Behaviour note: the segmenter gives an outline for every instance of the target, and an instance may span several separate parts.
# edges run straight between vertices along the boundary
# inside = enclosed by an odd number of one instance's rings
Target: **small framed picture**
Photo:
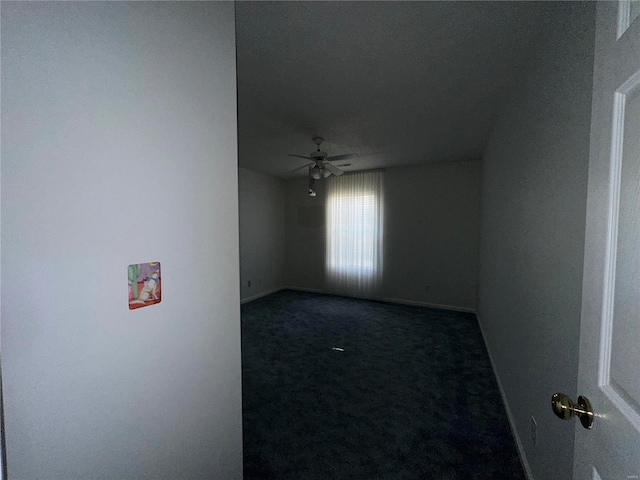
[[[161,275],[160,262],[150,262],[141,264],[133,264],[128,266],[128,295],[129,309],[133,310],[139,308],[159,303],[161,302]]]

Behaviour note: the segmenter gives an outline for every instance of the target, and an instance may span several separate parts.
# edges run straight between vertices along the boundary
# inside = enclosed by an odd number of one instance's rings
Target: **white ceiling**
[[[330,155],[356,152],[360,157],[349,161],[351,170],[467,160],[481,157],[491,129],[497,106],[527,56],[533,41],[541,34],[545,18],[553,14],[553,5],[548,2],[236,2],[237,36],[239,163],[242,167],[284,178],[307,173],[304,169],[294,170],[306,164],[305,160],[288,157],[288,153],[307,155],[316,148],[311,139],[317,135],[326,138],[323,148]]]

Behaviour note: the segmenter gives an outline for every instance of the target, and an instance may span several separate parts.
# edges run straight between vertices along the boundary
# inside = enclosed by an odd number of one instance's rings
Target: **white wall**
[[[387,169],[385,173],[385,224],[383,298],[388,299],[471,309],[475,309],[478,252],[480,161],[471,161],[449,164]],[[286,244],[287,258],[286,281],[289,286],[323,291],[325,287],[324,263],[325,241],[324,214],[324,182],[318,183],[318,196],[314,198],[307,195],[307,179],[286,181]]]
[[[594,30],[594,4],[582,2],[569,2],[562,7],[567,15],[556,15],[551,29],[503,106],[483,160],[479,310],[480,322],[519,437],[534,478],[566,480],[572,477],[574,422],[560,422],[550,411],[550,396],[558,390],[576,398],[587,177],[589,146]],[[530,418],[533,414],[537,421],[537,446],[530,439]]]
[[[234,11],[232,3],[202,2],[2,2],[2,350],[8,471],[10,478],[34,479],[115,478],[242,478],[240,331],[238,279],[238,217]],[[160,304],[130,311],[127,300],[127,265],[152,261],[162,262],[163,299]]]
[[[284,287],[285,227],[285,190],[284,181],[263,174],[240,168],[239,173],[240,242],[240,292],[241,300],[246,301]]]
[[[385,173],[385,220],[384,297],[388,298],[443,305],[475,310],[476,305],[478,256],[480,192],[480,161],[470,161],[451,164],[388,169]]]
[[[307,178],[301,178],[287,181],[285,188],[285,242],[286,246],[285,265],[285,282],[289,287],[325,291],[325,181],[316,181],[317,197],[311,197],[307,194],[308,184]]]

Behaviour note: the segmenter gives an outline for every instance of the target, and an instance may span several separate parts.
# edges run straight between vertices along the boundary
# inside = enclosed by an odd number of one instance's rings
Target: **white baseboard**
[[[386,302],[400,304],[426,307],[440,309],[454,311],[472,313],[476,313],[476,310],[474,308],[451,306],[452,305],[439,304],[424,302],[409,300],[390,298],[383,297],[381,300]]]
[[[275,293],[284,289],[289,288],[287,287],[276,287],[278,288],[271,289],[254,295],[241,300],[240,304],[244,304],[265,296]]]
[[[511,431],[516,443],[519,456],[527,480],[535,480],[525,453],[523,445],[517,430],[516,429],[514,420],[500,379],[485,335],[477,312],[478,322],[483,339],[499,389],[508,419]]]
[[[476,313],[475,308],[462,307],[440,304],[431,303],[400,299],[390,298],[384,297],[379,299],[362,297],[355,297],[351,296],[351,298],[359,298],[367,300],[379,300],[390,303],[426,307],[461,312]],[[301,287],[287,286],[282,289],[287,289],[315,293],[330,294],[323,289],[314,289]]]
[[[417,306],[440,309],[461,312],[476,313],[476,309],[472,308],[424,302],[384,297],[379,300],[386,302],[405,305]],[[283,286],[262,292],[247,298],[241,300],[241,304],[244,304],[279,291],[288,289],[289,290],[323,294],[329,294],[326,290],[292,286]],[[354,298],[368,299],[363,297],[351,297]],[[369,299],[373,301],[378,299]]]
[[[307,292],[314,293],[320,293],[325,294],[329,293],[321,289],[316,289],[301,287],[288,286],[282,288],[291,290]]]
[[[328,293],[323,290],[300,287],[282,286],[259,293],[241,300],[240,304],[244,304],[258,299],[271,294],[284,290],[291,290],[307,292],[314,293]]]
[[[244,304],[263,297],[283,290],[290,290],[307,292],[314,293],[319,293],[326,294],[325,290],[300,287],[286,286],[282,286],[259,293],[241,300],[240,304]]]

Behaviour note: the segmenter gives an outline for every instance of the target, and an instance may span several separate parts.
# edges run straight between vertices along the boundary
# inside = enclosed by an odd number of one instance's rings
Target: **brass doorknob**
[[[594,416],[592,407],[590,402],[585,396],[579,396],[576,404],[564,393],[554,393],[551,399],[552,409],[555,415],[560,419],[567,420],[575,416],[579,418],[583,427],[587,429],[591,429],[593,425]]]

